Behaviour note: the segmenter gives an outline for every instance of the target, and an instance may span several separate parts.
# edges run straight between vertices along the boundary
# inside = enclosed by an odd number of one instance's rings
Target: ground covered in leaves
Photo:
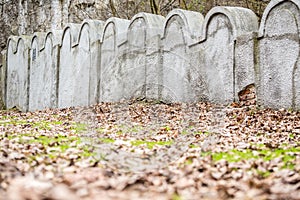
[[[225,107],[205,103],[185,104],[163,104],[152,102],[132,101],[117,103],[104,103],[86,108],[75,108],[22,113],[15,110],[0,111],[0,200],[43,200],[137,199],[168,199],[172,200],[189,199],[300,199],[300,113],[287,110],[279,110],[261,109],[255,106],[239,107],[235,105]]]

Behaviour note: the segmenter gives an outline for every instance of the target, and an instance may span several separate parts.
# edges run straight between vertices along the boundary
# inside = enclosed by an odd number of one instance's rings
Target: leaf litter
[[[300,113],[295,111],[263,109],[256,106],[239,106],[235,104],[224,106],[202,103],[187,104],[183,103],[166,104],[155,102],[133,100],[116,103],[102,103],[88,107],[61,109],[50,109],[41,111],[22,113],[16,110],[0,111],[0,199],[18,200],[61,199],[164,199],[300,199]]]

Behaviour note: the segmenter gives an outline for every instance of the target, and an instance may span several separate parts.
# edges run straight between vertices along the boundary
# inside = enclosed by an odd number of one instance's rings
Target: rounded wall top
[[[82,23],[81,26],[79,34],[78,40],[80,40],[81,36],[82,29],[86,26],[88,26],[90,30],[89,32],[90,40],[91,42],[100,41],[101,39],[102,30],[103,30],[105,23],[104,21],[98,20],[85,19]]]
[[[34,43],[35,40],[37,42],[38,50],[39,52],[42,48],[43,49],[45,42],[45,38],[46,40],[47,33],[43,32],[35,32],[33,35],[31,42],[31,49]]]
[[[111,24],[113,24],[115,33],[118,37],[117,38],[117,45],[119,45],[125,41],[126,39],[126,34],[130,21],[128,20],[115,17],[112,17],[107,20],[106,21],[103,29],[101,35],[101,40],[99,41],[103,42],[105,34],[106,31],[108,26]]]
[[[197,42],[194,40],[200,38],[202,32],[201,31],[202,26],[204,22],[204,17],[201,13],[197,12],[180,9],[174,9],[167,15],[166,20],[163,27],[164,27],[162,38],[164,38],[166,33],[166,30],[172,19],[177,16],[180,18],[184,26],[186,31],[188,34],[190,38],[188,42],[189,44],[192,43]]]
[[[77,45],[78,44],[79,32],[81,28],[81,24],[72,23],[68,23],[64,29],[63,28],[63,32],[61,40],[61,45],[63,41],[66,33],[69,29],[70,30],[71,40],[71,47],[73,47]]]
[[[300,1],[298,0],[272,0],[268,5],[264,11],[261,22],[259,29],[258,37],[263,37],[265,32],[265,28],[266,22],[270,13],[274,8],[283,3],[292,2],[294,4],[300,9]]]
[[[235,39],[240,36],[247,33],[253,32],[257,32],[258,28],[258,19],[254,12],[249,9],[244,8],[240,7],[233,7],[219,6],[211,9],[208,13],[205,18],[205,21],[203,25],[202,32],[201,41],[206,40],[207,36],[207,32],[208,26],[212,18],[216,15],[221,14],[226,16],[229,20],[233,29],[233,38]]]
[[[25,46],[25,47],[29,49],[31,46],[32,36],[23,35],[19,36],[11,36],[8,38],[7,47],[10,48],[10,45],[13,53],[17,53],[19,44],[20,44],[22,41]]]
[[[45,42],[43,44],[45,45],[47,39],[50,38],[51,38],[53,43],[51,44],[54,46],[60,45],[60,42],[63,34],[63,30],[55,30],[47,32],[46,39],[45,37]],[[43,48],[45,47],[44,45]]]
[[[165,17],[161,16],[162,15],[157,15],[149,13],[142,12],[135,15],[134,15],[130,21],[130,26],[129,24],[128,30],[130,30],[132,26],[133,26],[135,21],[141,18],[144,19],[147,30],[147,37],[151,37],[155,35],[160,35],[162,31],[165,20]]]

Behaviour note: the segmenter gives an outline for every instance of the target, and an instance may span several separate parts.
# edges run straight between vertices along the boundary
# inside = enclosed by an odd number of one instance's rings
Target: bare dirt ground
[[[22,113],[16,110],[0,111],[0,200],[42,200],[139,199],[168,199],[173,200],[192,199],[300,199],[300,113],[287,110],[262,109],[255,106],[240,106],[236,104],[228,106],[219,106],[206,103],[184,104],[165,104],[141,101],[128,101],[117,103],[103,103],[86,108],[59,109]]]

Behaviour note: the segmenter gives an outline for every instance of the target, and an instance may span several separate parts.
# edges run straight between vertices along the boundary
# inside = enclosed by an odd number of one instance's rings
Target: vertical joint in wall
[[[7,77],[6,72],[6,51],[2,51],[1,54],[1,59],[2,57],[1,61],[2,60],[0,64],[1,64],[0,69],[0,83],[1,91],[0,89],[1,94],[0,101],[0,109],[6,109],[6,75]]]
[[[296,74],[299,61],[300,52],[298,52],[298,54],[296,62],[294,63],[292,75],[292,109],[300,109],[296,107],[299,105],[296,105],[296,94],[297,96],[295,83],[296,79]]]
[[[26,91],[27,93],[25,107],[25,111],[28,111],[29,109],[29,102],[30,96],[29,98],[30,92],[30,73],[31,65],[30,67],[31,61],[30,63],[31,57],[30,48],[29,48],[25,51],[27,51],[27,59],[28,57],[27,62],[28,62],[27,67],[28,65],[27,70],[28,73],[27,78],[27,84]]]
[[[97,60],[98,58],[97,65],[97,69],[96,67],[97,72],[97,76],[98,78],[97,77],[96,92],[96,102],[97,104],[100,103],[100,89],[101,85],[100,87],[101,79],[101,55],[100,51],[101,53],[101,48],[102,44],[99,39],[97,42],[97,47],[99,50],[99,55],[97,55]]]
[[[55,101],[56,107],[58,107],[59,101],[59,77],[60,69],[59,71],[60,65],[60,59],[61,45],[57,45],[57,57],[56,64],[57,62],[56,71],[56,93],[55,91],[56,99],[56,103]]]
[[[160,45],[159,51],[159,55],[158,76],[159,76],[158,79],[158,100],[161,101],[162,101],[162,97],[163,83],[163,46],[160,42],[159,47]]]
[[[255,76],[255,86],[257,95],[256,96],[257,100],[257,104],[261,104],[259,103],[261,102],[259,98],[260,98],[260,87],[261,89],[260,82],[260,55],[259,42],[258,33],[256,32],[254,33],[253,34],[253,52],[254,50],[253,55],[254,70]]]
[[[235,53],[236,49],[236,43],[237,45],[236,38],[233,42],[233,55],[232,53],[233,57],[233,101],[236,102],[239,100],[237,98],[238,94],[236,94],[236,57],[235,55],[236,51]]]

